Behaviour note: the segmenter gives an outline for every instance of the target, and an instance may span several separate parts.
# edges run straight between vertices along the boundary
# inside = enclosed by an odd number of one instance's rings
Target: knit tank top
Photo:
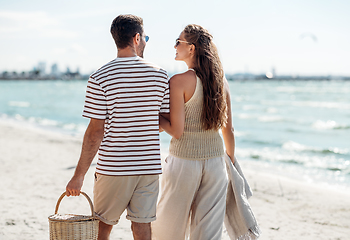
[[[194,93],[190,100],[185,103],[185,118],[184,131],[179,139],[173,138],[171,140],[169,148],[169,152],[170,154],[180,158],[192,160],[203,160],[223,156],[224,154],[223,143],[218,131],[214,130],[205,130],[202,125],[202,119],[201,119],[203,107],[203,86],[201,80],[197,77],[196,89]]]

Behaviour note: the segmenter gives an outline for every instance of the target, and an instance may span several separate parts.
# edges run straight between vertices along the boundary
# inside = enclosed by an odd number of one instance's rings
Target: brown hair
[[[197,75],[202,80],[204,97],[202,119],[203,126],[206,130],[213,129],[217,130],[226,124],[227,117],[226,108],[227,110],[226,97],[224,86],[224,74],[221,62],[215,45],[212,41],[212,35],[207,30],[200,26],[195,24],[191,24],[186,26],[184,30],[183,30],[186,41],[187,41],[195,46],[195,52],[194,69]]]
[[[138,32],[141,36],[143,33],[143,19],[140,17],[133,15],[130,14],[126,15],[120,15],[115,18],[112,23],[110,31],[118,49],[123,49],[129,46],[132,46],[132,39]]]

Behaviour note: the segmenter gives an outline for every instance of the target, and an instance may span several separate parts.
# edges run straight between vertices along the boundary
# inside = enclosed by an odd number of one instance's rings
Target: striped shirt
[[[168,76],[166,71],[148,62],[139,57],[129,57],[127,58],[117,58],[102,67],[91,75],[88,82],[83,116],[95,119],[105,119],[105,133],[99,149],[99,155],[96,172],[102,174],[112,176],[151,175],[161,173],[160,149],[159,136],[159,113],[169,113],[169,93]]]

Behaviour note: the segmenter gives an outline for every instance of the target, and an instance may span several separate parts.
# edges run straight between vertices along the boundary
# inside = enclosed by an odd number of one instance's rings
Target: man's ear
[[[137,33],[133,38],[134,45],[139,45],[141,40],[141,37],[139,33]]]

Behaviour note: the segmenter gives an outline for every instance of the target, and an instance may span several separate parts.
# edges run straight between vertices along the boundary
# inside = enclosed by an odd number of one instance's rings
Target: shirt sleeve
[[[85,100],[84,108],[82,116],[89,118],[100,119],[105,119],[108,117],[107,108],[107,104],[105,95],[103,90],[99,83],[94,79],[90,77],[88,81]]]
[[[164,95],[161,106],[160,111],[160,113],[170,113],[170,103],[169,86],[169,77],[167,80],[167,86],[166,86]]]

